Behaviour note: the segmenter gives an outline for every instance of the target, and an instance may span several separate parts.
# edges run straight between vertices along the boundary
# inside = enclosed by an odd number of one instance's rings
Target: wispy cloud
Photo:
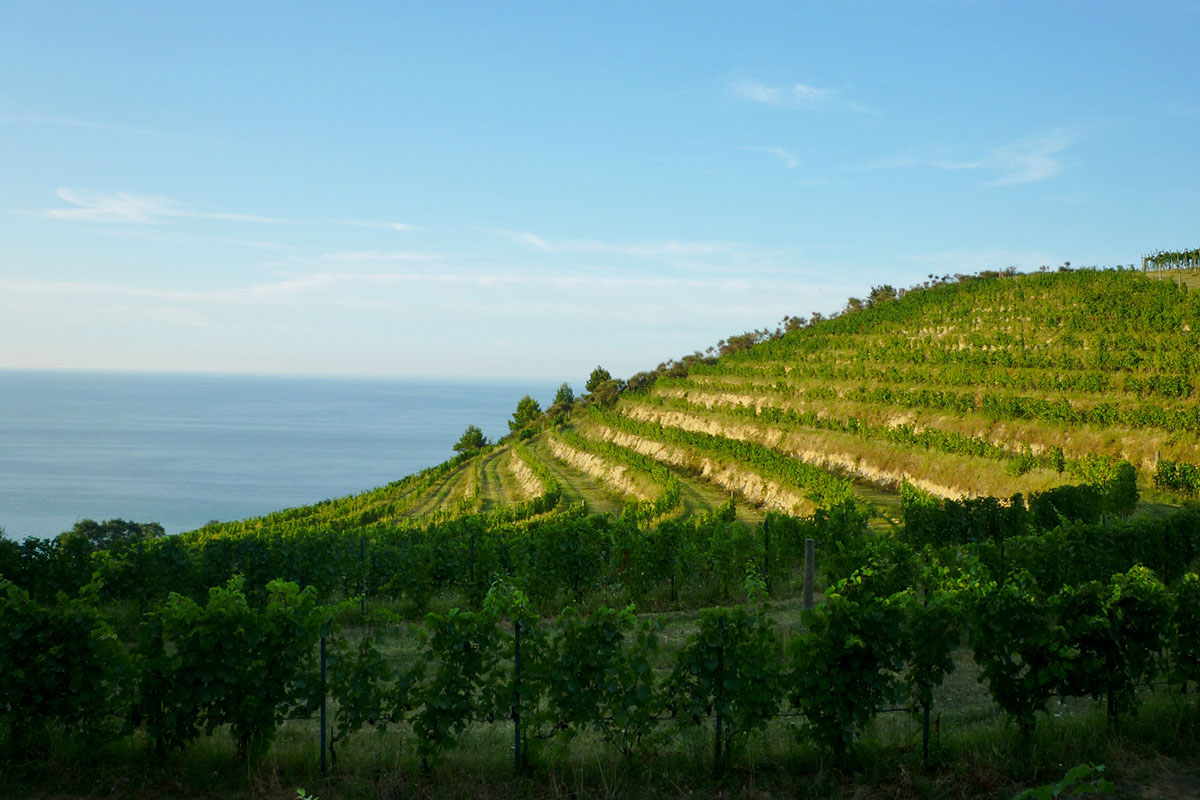
[[[360,227],[364,227],[389,230],[400,232],[408,232],[420,230],[417,226],[400,222],[380,222],[353,220],[338,220],[340,224]]]
[[[20,280],[0,281],[0,288],[10,295],[21,293],[45,293],[57,296],[77,296],[109,298],[143,299],[175,303],[190,302],[226,302],[267,299],[287,296],[327,288],[334,282],[330,275],[318,274],[235,288],[211,290],[181,290],[74,281],[46,281]]]
[[[798,158],[792,153],[784,148],[776,146],[764,147],[760,149],[761,151],[775,156],[782,160],[785,166],[790,169],[796,168],[799,163]]]
[[[325,259],[336,262],[366,263],[389,262],[395,262],[399,261],[412,262],[436,260],[441,257],[435,254],[406,251],[348,251],[344,252],[325,253]]]
[[[53,298],[58,301],[70,300],[99,308],[110,307],[115,303],[150,303],[188,317],[191,322],[201,319],[205,309],[215,309],[225,306],[273,306],[331,302],[345,304],[411,302],[411,291],[402,287],[415,285],[471,286],[483,289],[520,286],[578,290],[626,288],[647,290],[678,288],[728,290],[745,290],[753,284],[744,278],[718,279],[687,276],[649,277],[599,275],[595,276],[566,276],[554,274],[455,268],[442,271],[410,271],[383,273],[320,272],[249,285],[208,290],[177,289],[72,281],[0,280],[0,290],[6,298]],[[393,287],[400,289],[398,295],[389,291]]]
[[[544,240],[532,233],[528,232],[520,232],[488,228],[485,232],[494,234],[508,239],[517,243],[533,247],[540,250],[549,251],[554,249]]]
[[[62,116],[27,113],[0,114],[0,123],[32,125],[52,125],[148,135],[157,135],[158,131],[136,127],[105,123]]]
[[[625,244],[604,242],[595,240],[547,240],[533,233],[488,229],[489,232],[536,249],[550,253],[577,254],[609,254],[640,258],[650,258],[692,256],[709,256],[732,253],[735,249],[726,243],[698,241],[694,242],[668,241]]]
[[[733,93],[741,99],[781,109],[806,109],[813,110],[835,106],[839,106],[858,111],[867,111],[865,107],[851,100],[844,95],[848,87],[829,88],[817,87],[801,83],[796,83],[789,86],[772,86],[753,81],[744,80],[735,82],[731,85]]]
[[[1014,185],[1041,181],[1053,177],[1062,171],[1062,163],[1054,156],[1070,147],[1073,142],[1065,133],[1059,131],[1044,137],[1022,140],[996,149],[980,162],[980,166],[998,171],[1000,175],[987,183],[994,186]]]
[[[950,171],[981,171],[995,176],[983,182],[987,186],[1006,186],[1033,183],[1046,180],[1061,173],[1063,166],[1057,155],[1072,146],[1074,139],[1064,131],[1059,130],[1043,136],[1026,138],[995,148],[978,158],[962,160],[908,157],[880,160],[867,165],[867,169],[889,169],[927,167]]]
[[[238,213],[200,211],[186,207],[163,195],[140,195],[120,192],[108,193],[66,188],[59,188],[55,194],[70,206],[43,210],[40,215],[53,219],[69,221],[122,223],[152,223],[171,218],[186,218],[261,223],[279,223],[285,220]]]

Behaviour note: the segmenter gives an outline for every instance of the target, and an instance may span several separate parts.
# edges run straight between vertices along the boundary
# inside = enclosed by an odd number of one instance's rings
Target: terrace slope
[[[1141,487],[1173,503],[1200,487],[1200,296],[1184,281],[1127,270],[1085,270],[1025,274],[992,274],[939,281],[896,293],[886,286],[834,318],[796,324],[719,358],[696,357],[606,397],[588,396],[473,456],[458,458],[378,490],[233,525],[259,528],[273,520],[409,524],[479,513],[525,518],[585,503],[592,511],[637,514],[641,522],[708,512],[732,499],[737,517],[753,523],[767,510],[804,514],[853,495],[891,518],[896,505],[887,495],[906,481],[932,494],[952,498],[1025,494],[1090,480],[1104,459],[1128,459],[1138,470]]]

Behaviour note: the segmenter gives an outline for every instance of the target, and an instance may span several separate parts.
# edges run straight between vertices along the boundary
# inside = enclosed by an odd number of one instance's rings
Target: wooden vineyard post
[[[714,697],[715,714],[714,774],[720,776],[723,765],[723,719],[722,708],[724,697],[724,616],[720,616],[717,621],[721,642],[718,648],[717,657],[718,658]]]
[[[923,731],[922,736],[922,751],[924,764],[928,767],[929,757],[930,719],[930,709],[928,704],[923,702],[922,705],[922,713],[923,717],[922,722]]]
[[[771,592],[771,555],[769,525],[769,517],[765,517],[763,523],[764,551],[764,576],[767,595],[769,596]]]
[[[326,759],[326,719],[327,715],[326,692],[326,637],[322,636],[320,640],[320,680],[321,690],[320,713],[320,732],[319,736],[320,752],[320,772],[322,776],[326,775],[327,768]]]
[[[521,623],[514,619],[514,704],[513,708],[514,730],[514,773],[519,773],[521,766],[521,709],[520,705],[521,645]]]
[[[805,538],[805,560],[804,575],[803,598],[803,607],[807,610],[812,608],[814,604],[813,600],[815,577],[815,540],[811,538]]]
[[[365,617],[366,587],[365,580],[365,554],[366,550],[365,535],[360,535],[360,579],[359,583],[360,595],[360,616]]]

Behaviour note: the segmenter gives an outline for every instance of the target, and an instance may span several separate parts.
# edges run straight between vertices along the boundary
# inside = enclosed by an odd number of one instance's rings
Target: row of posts
[[[523,755],[521,724],[520,690],[521,670],[521,624],[514,620],[514,695],[513,704],[514,735],[513,756],[514,771],[520,771]],[[327,705],[326,696],[327,662],[326,654],[327,637],[322,636],[320,640],[320,676],[321,686],[320,721],[320,771],[322,776],[327,774]],[[805,538],[804,578],[802,600],[804,609],[811,609],[814,605],[815,564],[815,539]],[[764,570],[768,594],[771,587],[771,576],[769,523],[764,520]],[[715,722],[716,760],[718,767],[721,763],[721,746],[724,720],[718,711]],[[365,564],[365,536],[360,541],[360,554]],[[928,708],[925,712],[926,752],[928,747]],[[474,540],[472,535],[471,572],[473,582]],[[365,589],[361,594],[362,612],[365,616]],[[723,619],[717,622],[723,627]],[[672,589],[674,589],[674,580],[672,575]]]
[[[803,597],[804,609],[813,608],[813,588],[815,580],[815,539],[805,538],[805,564]],[[360,615],[366,617],[366,542],[365,535],[360,535],[360,576],[359,581]],[[771,592],[771,556],[769,518],[763,521],[764,551],[764,561],[763,568],[767,593]],[[469,584],[475,585],[475,535],[472,531],[470,538],[469,561]],[[671,597],[672,602],[677,599],[674,574],[670,577]]]

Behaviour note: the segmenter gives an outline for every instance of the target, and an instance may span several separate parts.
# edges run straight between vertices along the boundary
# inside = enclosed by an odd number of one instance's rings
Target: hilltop
[[[904,483],[943,498],[1023,495],[1090,481],[1120,459],[1136,467],[1141,491],[1175,503],[1200,486],[1200,347],[1200,296],[1188,289],[1198,278],[1193,272],[1153,273],[1121,269],[1064,270],[1026,274],[1011,271],[938,278],[906,290],[875,286],[867,299],[849,298],[843,312],[831,318],[785,317],[779,328],[733,336],[714,347],[624,380],[601,381],[590,393],[522,418],[526,423],[496,444],[470,449],[448,462],[368,493],[208,529],[209,533],[313,523],[422,525],[474,514],[511,522],[567,508],[635,515],[643,521],[708,513],[732,502],[736,518],[756,523],[767,510],[802,515],[851,495],[893,518]]]

